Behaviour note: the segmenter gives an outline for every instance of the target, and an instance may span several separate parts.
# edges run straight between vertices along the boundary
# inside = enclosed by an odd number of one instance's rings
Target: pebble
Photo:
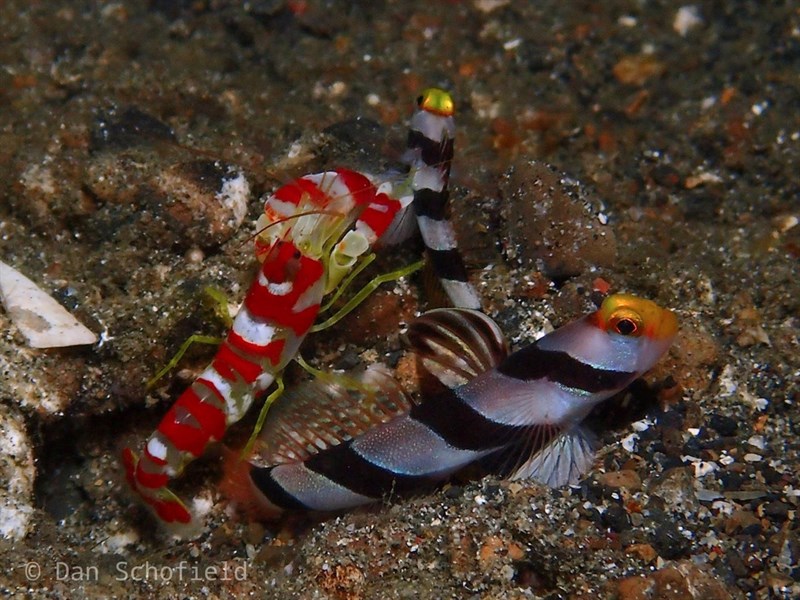
[[[489,536],[485,540],[478,552],[478,559],[481,569],[488,570],[493,567],[496,563],[503,561],[507,557],[512,560],[520,560],[524,557],[525,553],[521,546],[513,542],[506,542],[501,538],[497,536]]]
[[[663,500],[668,510],[694,513],[699,508],[699,504],[694,486],[694,476],[687,468],[681,467],[667,470],[659,481],[652,485],[650,489],[651,495],[657,496]]]
[[[760,523],[759,519],[750,511],[739,509],[733,511],[729,518],[725,520],[724,527],[725,534],[731,535],[754,525],[759,525]]]
[[[731,417],[724,415],[713,413],[708,422],[709,426],[717,432],[721,437],[730,437],[735,435],[738,430],[738,421]]]
[[[612,71],[616,79],[621,83],[633,86],[642,86],[650,79],[660,77],[666,69],[666,66],[654,56],[649,54],[625,55],[614,66]]]
[[[631,525],[631,522],[628,514],[624,507],[618,504],[611,504],[601,515],[601,522],[603,526],[617,533],[620,533],[629,529]]]
[[[673,28],[680,36],[685,37],[691,31],[704,23],[700,10],[697,5],[684,5],[677,10],[673,21]]]
[[[204,247],[217,245],[229,240],[244,221],[250,196],[250,185],[244,174],[233,166],[210,160],[195,160],[175,164],[161,171],[152,182],[157,193],[162,198],[155,203],[155,212],[164,216],[167,225],[180,233],[185,243],[189,243]]]
[[[228,241],[243,223],[251,196],[249,180],[238,166],[217,160],[203,158],[178,143],[169,127],[153,117],[133,108],[119,114],[113,112],[99,120],[92,135],[92,154],[81,183],[94,199],[94,207],[87,222],[87,234],[99,242],[110,238],[118,245],[129,243],[138,246],[171,247],[185,251],[189,248],[210,248]]]
[[[363,588],[368,580],[362,570],[355,565],[351,564],[345,564],[329,565],[325,564],[319,572],[317,579],[321,588],[325,593],[338,598],[346,598],[357,599],[363,597]]]
[[[766,503],[760,506],[757,513],[766,517],[774,521],[782,522],[787,520],[791,509],[790,505],[784,502],[776,500],[771,502]]]
[[[0,537],[13,540],[21,540],[27,535],[32,525],[35,469],[34,464],[34,451],[27,433],[22,415],[15,409],[5,403],[0,403]]]
[[[675,524],[671,522],[659,524],[656,529],[653,538],[653,545],[661,557],[668,560],[677,559],[687,554],[691,548],[691,542],[680,532]]]
[[[0,261],[0,297],[9,315],[30,346],[34,348],[45,348],[64,347],[93,344],[98,340],[98,336],[82,324],[48,294],[16,269]]]
[[[135,107],[130,107],[120,111],[112,109],[98,116],[90,137],[91,148],[93,152],[109,149],[125,149],[146,143],[169,142],[177,142],[174,133],[170,127],[155,117]]]
[[[615,489],[626,489],[632,492],[639,491],[643,485],[640,477],[635,471],[627,469],[622,469],[624,470],[599,474],[597,477],[598,482],[607,487]]]
[[[617,583],[617,599],[622,600],[731,600],[732,596],[724,583],[720,581],[709,571],[688,561],[682,561],[674,565],[666,567],[646,576],[637,576],[625,578]]]
[[[626,553],[634,555],[638,557],[647,564],[653,563],[658,558],[658,554],[651,544],[643,543],[636,543],[626,547]]]

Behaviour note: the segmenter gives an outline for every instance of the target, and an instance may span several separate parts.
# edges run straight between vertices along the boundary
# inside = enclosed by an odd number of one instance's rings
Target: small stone
[[[168,226],[180,234],[184,241],[203,247],[213,246],[228,240],[244,221],[250,196],[250,185],[244,174],[235,167],[215,161],[197,160],[175,164],[159,173],[151,182],[159,199],[155,204],[155,211],[164,218]]]
[[[488,13],[492,12],[509,4],[510,0],[475,0],[474,5],[477,10],[483,13]]]
[[[618,584],[617,592],[619,600],[648,600],[653,597],[651,593],[654,587],[654,583],[651,578],[640,576],[632,576],[620,581]]]
[[[703,24],[703,19],[699,9],[696,5],[686,5],[680,7],[676,13],[673,22],[673,30],[677,32],[680,36],[685,37],[690,31]]]
[[[456,499],[460,498],[463,494],[463,487],[455,485],[448,486],[444,491],[445,496],[450,499]]]
[[[659,165],[650,170],[650,176],[656,184],[664,187],[673,188],[678,186],[681,181],[681,177],[678,171],[671,165]]]
[[[0,407],[0,537],[12,540],[21,540],[27,535],[33,523],[34,509],[33,503],[34,497],[35,459],[33,446],[27,433],[22,415],[9,405],[2,403]]]
[[[613,73],[615,77],[619,82],[627,85],[642,86],[649,80],[661,76],[666,69],[665,64],[652,55],[646,54],[624,56],[613,68]]]
[[[517,561],[523,559],[525,555],[525,550],[518,544],[514,542],[510,542],[508,546],[508,556],[513,560]]]
[[[724,530],[726,534],[731,535],[752,525],[760,523],[756,515],[749,511],[739,509],[734,511],[724,524]]]
[[[604,526],[613,531],[619,533],[624,531],[630,528],[630,519],[624,507],[618,504],[613,504],[607,508],[607,510],[601,514],[601,521]]]
[[[689,540],[683,536],[674,523],[664,523],[657,527],[654,535],[653,544],[661,557],[668,560],[677,559],[687,554],[691,548],[691,544]]]
[[[641,490],[642,482],[640,476],[633,470],[624,469],[619,471],[604,473],[597,476],[598,482],[607,487],[614,489],[627,489],[628,491],[635,492]]]
[[[167,142],[173,143],[177,141],[171,128],[157,118],[135,107],[130,107],[121,112],[114,109],[102,114],[98,117],[91,135],[91,150],[96,153],[111,148],[118,150],[150,143]]]
[[[652,545],[645,543],[630,544],[626,549],[626,553],[631,554],[636,556],[646,563],[649,564],[654,562],[658,556],[658,555],[655,549]]]
[[[710,572],[687,561],[681,561],[675,565],[664,568],[645,577],[639,576],[629,577],[618,582],[617,593],[618,600],[731,600],[732,597],[725,584],[719,580]]]
[[[786,503],[779,501],[774,501],[764,504],[759,507],[758,512],[764,516],[770,519],[781,522],[785,521],[789,516],[790,506]]]
[[[731,550],[726,553],[727,562],[734,575],[738,578],[743,578],[749,576],[749,571],[743,561],[736,550]]]
[[[248,544],[257,545],[262,543],[264,539],[265,529],[259,522],[253,522],[247,525],[244,541]]]
[[[738,421],[730,417],[713,413],[709,420],[709,427],[716,431],[721,437],[730,437],[735,435],[738,430]]]
[[[667,507],[672,511],[695,512],[699,506],[694,485],[695,478],[688,468],[681,467],[669,469],[650,489],[651,494],[662,499]]]
[[[500,560],[505,549],[505,545],[502,539],[496,536],[489,536],[479,550],[478,554],[478,558],[480,565],[483,570],[487,570],[495,563]]]
[[[0,261],[0,297],[10,317],[32,348],[51,348],[95,344],[98,336],[82,324],[54,299],[32,281],[14,268]]]
[[[327,569],[321,569],[317,577],[317,580],[322,590],[333,597],[342,598],[359,598],[363,597],[363,588],[366,582],[366,578],[364,574],[357,566],[350,564],[340,564]]]

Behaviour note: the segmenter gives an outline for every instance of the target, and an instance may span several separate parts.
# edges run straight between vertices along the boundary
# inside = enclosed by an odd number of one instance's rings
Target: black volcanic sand
[[[0,5],[0,233],[0,258],[30,276],[104,339],[95,347],[32,351],[3,311],[0,398],[0,529],[21,513],[21,534],[0,540],[0,592],[12,598],[176,597],[365,598],[800,598],[798,443],[800,192],[800,13],[794,3],[701,2],[682,8],[671,2],[424,2],[199,2],[100,3],[7,1]],[[206,513],[203,529],[192,541],[172,541],[127,492],[118,459],[123,446],[140,444],[214,350],[194,347],[176,370],[148,392],[144,384],[193,332],[220,336],[225,328],[203,290],[210,285],[238,303],[256,267],[249,241],[263,195],[294,176],[340,165],[390,169],[402,152],[405,123],[419,89],[431,85],[448,88],[456,98],[459,130],[453,176],[454,218],[464,252],[487,309],[516,346],[591,309],[606,288],[640,294],[676,310],[683,329],[670,354],[640,383],[590,416],[602,446],[593,470],[575,487],[552,491],[531,482],[459,479],[438,492],[316,522],[297,517],[272,526],[247,522],[218,493],[221,451],[215,447],[175,487]],[[414,313],[438,302],[425,275],[377,291],[352,317],[306,341],[303,354],[320,368],[346,368],[381,359],[408,375],[399,332]],[[249,201],[242,225],[218,194],[223,183],[241,175],[250,183]],[[395,270],[419,257],[422,246],[414,241],[383,250],[370,275]],[[252,414],[225,441],[240,445],[254,425]]]

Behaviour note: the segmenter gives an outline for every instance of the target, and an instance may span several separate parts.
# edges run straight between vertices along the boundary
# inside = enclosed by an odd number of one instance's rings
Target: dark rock
[[[494,500],[502,497],[502,492],[500,486],[496,484],[489,484],[484,487],[483,492],[487,499]]]
[[[773,468],[766,464],[761,470],[761,474],[763,477],[766,484],[771,486],[779,483],[783,479],[783,475]]]
[[[656,528],[653,538],[653,544],[661,557],[669,560],[679,558],[688,554],[691,548],[691,543],[678,529],[674,523],[663,523]]]
[[[749,572],[743,560],[735,550],[731,550],[726,553],[726,558],[733,574],[738,578],[744,578],[748,576]]]
[[[677,410],[673,409],[668,411],[658,414],[656,418],[656,422],[660,427],[681,430],[683,429],[683,415]]]
[[[788,514],[791,507],[786,503],[779,501],[773,501],[763,505],[762,506],[762,510],[765,517],[782,522],[788,518]]]
[[[691,436],[686,442],[683,446],[683,454],[691,456],[699,457],[703,449],[703,445],[700,439],[696,436]]]
[[[729,471],[720,474],[718,478],[722,483],[724,491],[735,491],[739,490],[745,481],[745,477],[740,473]]]
[[[630,518],[626,510],[620,504],[611,504],[601,516],[601,522],[603,526],[615,532],[620,533],[630,528]]]
[[[709,427],[715,430],[720,436],[725,437],[734,436],[738,430],[738,421],[730,417],[715,413],[711,415],[709,422]]]
[[[760,535],[763,529],[760,523],[753,523],[746,526],[741,529],[741,534],[748,536],[754,537]]]
[[[671,165],[656,165],[650,172],[651,177],[655,183],[661,186],[669,188],[673,188],[679,185],[681,181],[681,177],[678,171]]]
[[[109,148],[122,149],[141,144],[157,141],[175,142],[176,138],[171,128],[160,120],[135,107],[130,107],[118,113],[115,109],[103,114],[98,117],[90,141],[92,151],[97,151]]]
[[[653,461],[660,466],[663,471],[666,471],[671,469],[683,467],[684,464],[679,455],[667,455],[665,452],[666,449],[662,443],[659,442],[653,445],[661,450],[654,451],[652,458]]]
[[[463,494],[463,486],[451,485],[444,490],[444,494],[447,498],[452,499],[456,499],[460,498]]]

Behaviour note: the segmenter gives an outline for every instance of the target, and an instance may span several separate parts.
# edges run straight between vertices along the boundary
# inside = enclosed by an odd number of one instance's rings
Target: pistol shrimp
[[[188,524],[192,518],[186,506],[166,487],[170,479],[179,475],[187,463],[200,456],[211,441],[221,440],[227,428],[243,416],[258,394],[269,387],[293,358],[316,319],[324,295],[336,288],[361,256],[376,242],[402,206],[402,201],[393,197],[385,184],[377,187],[363,174],[342,169],[302,177],[280,188],[267,200],[261,222],[274,223],[273,227],[265,228],[257,240],[257,253],[263,262],[226,337],[212,362],[177,400],[146,443],[140,457],[129,449],[124,449],[123,458],[129,484],[164,522]]]
[[[193,517],[184,503],[167,487],[169,480],[180,475],[187,464],[202,454],[210,442],[221,440],[229,426],[242,418],[258,395],[277,381],[277,388],[266,400],[267,407],[283,390],[280,373],[294,357],[316,320],[324,295],[333,292],[361,268],[358,263],[411,203],[426,203],[430,194],[446,194],[452,148],[452,99],[446,124],[426,130],[442,137],[430,137],[419,153],[412,144],[414,124],[420,113],[437,116],[423,100],[433,95],[450,98],[439,90],[426,90],[420,98],[409,138],[411,171],[405,184],[394,188],[391,182],[377,182],[358,172],[342,169],[303,176],[285,185],[268,198],[258,224],[256,254],[263,263],[227,335],[211,363],[179,397],[146,442],[140,456],[127,447],[122,453],[128,484],[164,523],[190,525]],[[447,234],[434,249],[447,242],[455,251],[455,237]],[[437,170],[436,148],[441,152],[438,161],[448,166]],[[419,219],[423,235],[427,227]],[[416,176],[427,169],[427,176]]]

